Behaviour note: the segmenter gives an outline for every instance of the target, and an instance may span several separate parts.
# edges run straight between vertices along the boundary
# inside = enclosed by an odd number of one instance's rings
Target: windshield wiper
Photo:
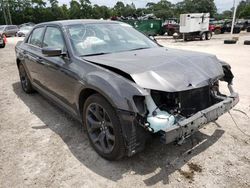
[[[97,53],[91,54],[81,55],[80,57],[94,56],[102,55],[109,54],[111,53],[105,52],[107,53],[103,52],[99,52],[101,53]]]
[[[138,50],[149,49],[151,47],[139,47],[141,48],[137,48],[129,50],[127,51],[134,51]]]

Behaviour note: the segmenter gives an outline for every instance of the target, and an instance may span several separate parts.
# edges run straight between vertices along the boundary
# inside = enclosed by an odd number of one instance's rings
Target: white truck
[[[210,31],[209,30],[209,24],[210,14],[208,13],[192,13],[188,14],[181,14],[180,17],[180,35],[182,35],[184,40],[195,40],[193,39],[198,38],[201,40],[210,40],[212,36],[212,32]]]

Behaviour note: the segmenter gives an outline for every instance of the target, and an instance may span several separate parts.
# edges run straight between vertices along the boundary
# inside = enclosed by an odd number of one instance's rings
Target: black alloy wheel
[[[108,114],[102,106],[96,103],[93,103],[88,106],[87,111],[87,121],[86,123],[88,132],[91,139],[95,145],[101,152],[105,153],[109,153],[113,150],[115,141],[115,138],[113,125]]]
[[[98,154],[105,158],[109,160],[115,160],[119,159],[123,157],[125,152],[125,146],[122,133],[121,128],[120,122],[116,114],[116,112],[112,106],[105,98],[98,94],[94,94],[87,99],[84,105],[83,119],[84,123],[91,144]]]
[[[19,66],[19,74],[22,88],[24,92],[28,93],[32,93],[34,92],[34,88],[33,90],[31,83],[24,67],[21,63]]]

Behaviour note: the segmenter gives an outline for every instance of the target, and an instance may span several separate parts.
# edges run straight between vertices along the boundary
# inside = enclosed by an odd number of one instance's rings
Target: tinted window
[[[17,26],[12,26],[12,29],[17,29]]]
[[[9,26],[8,29],[11,30],[16,29],[16,26]]]
[[[42,47],[42,39],[43,35],[44,27],[42,27],[34,29],[29,39],[29,43],[35,46]]]
[[[47,27],[45,34],[43,43],[43,47],[61,48],[59,49],[64,50],[65,46],[64,39],[63,41],[63,36],[61,32],[58,28],[54,27]]]
[[[5,28],[5,26],[0,26],[0,31],[3,31]]]

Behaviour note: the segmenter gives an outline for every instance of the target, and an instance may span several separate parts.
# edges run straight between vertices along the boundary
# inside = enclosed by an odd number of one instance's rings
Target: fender
[[[79,96],[82,90],[87,89],[91,89],[95,90],[104,96],[111,104],[114,108],[127,111],[134,112],[138,112],[138,111],[133,101],[133,96],[144,96],[149,95],[147,91],[141,88],[131,81],[128,80],[119,75],[116,74],[110,71],[94,71],[89,73],[88,73],[86,77],[87,78],[85,83],[81,88],[79,91],[78,96]]]

